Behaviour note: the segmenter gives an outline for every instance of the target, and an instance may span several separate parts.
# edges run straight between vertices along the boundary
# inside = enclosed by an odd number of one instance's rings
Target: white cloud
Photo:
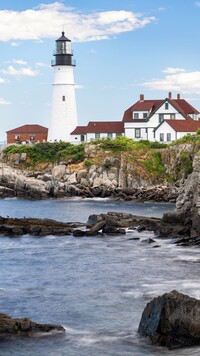
[[[185,72],[185,69],[176,67],[175,68],[171,67],[168,67],[164,69],[163,70],[162,72],[164,73],[173,74],[181,72]]]
[[[20,60],[16,60],[14,58],[13,63],[20,65],[25,65],[28,63],[26,61],[19,59]]]
[[[10,102],[4,99],[5,98],[0,98],[0,105],[9,105],[10,103]]]
[[[156,20],[155,17],[144,17],[142,14],[129,11],[110,11],[102,12],[80,13],[73,9],[65,6],[60,2],[56,2],[49,4],[40,4],[37,8],[20,11],[4,10],[0,11],[0,41],[13,41],[12,44],[16,43],[15,40],[40,40],[43,38],[55,38],[56,34],[60,33],[63,26],[67,36],[74,41],[88,41],[106,39],[116,34],[131,31],[142,28]]]
[[[200,2],[195,2],[195,5],[199,7],[200,7]]]
[[[5,81],[6,80],[0,77],[0,83],[4,83]]]
[[[4,74],[4,75],[19,76],[33,76],[31,77],[38,75],[38,71],[36,70],[34,70],[28,67],[23,67],[19,69],[14,68],[12,65],[9,65],[7,69],[2,69],[0,72]]]
[[[151,89],[162,90],[171,90],[180,91],[184,93],[195,94],[200,94],[200,71],[187,72],[187,71],[181,68],[170,68],[170,71],[162,71],[167,74],[164,78],[160,79],[153,79],[142,84],[145,86]]]

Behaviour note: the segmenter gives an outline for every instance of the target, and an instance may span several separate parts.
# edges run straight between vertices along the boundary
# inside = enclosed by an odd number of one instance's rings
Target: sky
[[[189,101],[191,105],[200,110],[200,47],[199,43],[200,1],[190,0],[67,0],[60,1],[37,0],[0,0],[0,141],[6,141],[6,131],[25,124],[38,124],[49,127],[51,113],[52,85],[54,72],[51,66],[51,62],[55,48],[55,40],[59,38],[62,31],[71,40],[76,64],[74,70],[78,118],[79,125],[85,125],[90,121],[118,121],[122,119],[124,111],[139,99],[140,94],[144,94],[145,99],[163,99],[167,97],[169,90],[174,98],[179,92],[181,97]]]

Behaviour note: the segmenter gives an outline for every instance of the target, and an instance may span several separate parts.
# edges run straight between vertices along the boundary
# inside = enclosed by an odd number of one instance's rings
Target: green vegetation
[[[90,160],[85,160],[84,163],[87,168],[90,168],[93,164],[94,163]]]
[[[192,156],[190,152],[183,150],[185,151],[181,151],[179,159],[180,163],[176,168],[176,174],[179,174],[181,171],[185,178],[190,174],[192,173],[193,169],[193,163]]]
[[[103,149],[106,150],[110,150],[113,152],[118,153],[126,151],[129,151],[143,149],[151,149],[157,148],[155,149],[165,148],[167,145],[159,143],[160,142],[151,142],[147,140],[134,141],[131,139],[126,137],[120,136],[119,136],[115,139],[107,139],[97,140],[92,143],[97,144]]]
[[[4,151],[4,157],[8,157],[9,155],[18,153],[19,154],[26,153],[27,158],[26,167],[30,161],[33,166],[39,163],[49,162],[54,163],[59,162],[63,160],[71,161],[72,163],[82,161],[84,158],[84,145],[79,145],[75,146],[69,143],[61,142],[57,142],[51,143],[47,142],[45,143],[39,143],[33,146],[25,145],[19,145],[21,146],[14,145],[8,146]]]
[[[200,130],[199,128],[196,132],[196,134],[187,134],[181,138],[176,140],[177,141],[173,141],[173,143],[171,145],[185,144],[195,144],[200,145]]]
[[[160,152],[155,151],[150,153],[147,158],[146,156],[145,159],[141,161],[142,164],[148,173],[153,174],[155,177],[166,178],[166,173],[164,165],[162,161],[161,155]]]

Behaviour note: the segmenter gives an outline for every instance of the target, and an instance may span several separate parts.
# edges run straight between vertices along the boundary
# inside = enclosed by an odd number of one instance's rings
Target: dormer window
[[[169,108],[169,103],[167,101],[165,104],[165,110],[168,110]]]
[[[134,120],[135,119],[139,119],[139,113],[134,112],[133,115]]]

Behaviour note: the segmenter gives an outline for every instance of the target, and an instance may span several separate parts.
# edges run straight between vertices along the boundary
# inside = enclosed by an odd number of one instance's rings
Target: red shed
[[[7,144],[17,143],[28,142],[36,143],[37,142],[42,142],[47,141],[48,129],[48,128],[42,126],[37,124],[27,124],[8,131],[6,132],[7,134]]]

